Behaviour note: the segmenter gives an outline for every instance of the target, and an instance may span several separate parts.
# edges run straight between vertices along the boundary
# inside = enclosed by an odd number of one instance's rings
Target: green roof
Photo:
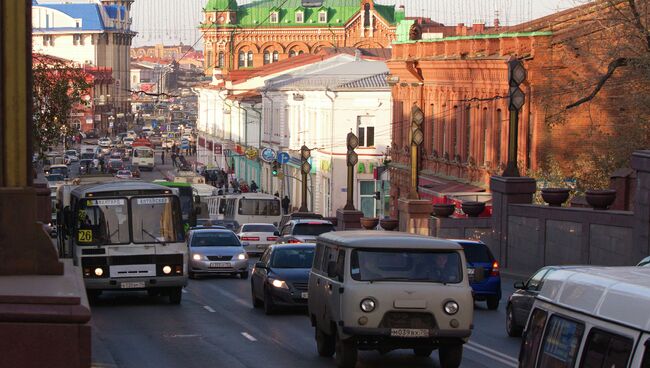
[[[209,0],[204,10],[207,11],[215,11],[226,10],[237,9],[238,5],[236,0]]]
[[[360,0],[322,0],[322,6],[316,7],[303,7],[302,0],[258,0],[250,3],[237,6],[235,0],[210,0],[206,6],[204,11],[211,11],[224,10],[229,1],[236,4],[229,9],[237,9],[237,23],[227,25],[219,25],[219,27],[240,27],[273,26],[315,26],[319,25],[330,26],[342,26],[361,10],[361,4]],[[403,13],[395,10],[395,6],[375,4],[375,11],[391,25],[396,25],[403,17]],[[279,18],[277,23],[270,23],[270,11],[278,11]],[[304,11],[304,21],[300,23],[295,22],[295,15],[296,11]],[[327,22],[323,23],[319,22],[319,13],[323,10],[327,11]],[[217,25],[202,24],[201,27],[217,27]]]

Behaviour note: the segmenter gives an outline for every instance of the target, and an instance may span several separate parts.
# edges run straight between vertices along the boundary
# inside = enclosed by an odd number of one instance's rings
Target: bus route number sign
[[[92,230],[88,229],[83,229],[78,231],[78,242],[81,243],[90,243],[93,241],[93,237]]]

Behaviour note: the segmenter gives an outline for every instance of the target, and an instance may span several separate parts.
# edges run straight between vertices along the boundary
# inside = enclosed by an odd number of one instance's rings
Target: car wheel
[[[444,345],[440,347],[439,352],[439,357],[441,368],[457,368],[461,365],[463,348],[462,344],[457,344],[453,345]]]
[[[414,348],[413,350],[415,355],[419,357],[429,357],[432,353],[434,349],[432,348]]]
[[[272,301],[271,297],[268,291],[265,290],[263,304],[264,302],[264,311],[266,315],[271,315],[275,313],[275,306]]]
[[[358,351],[357,347],[355,346],[353,342],[349,340],[345,341],[341,339],[337,332],[335,340],[335,358],[338,368],[353,368],[356,366]]]
[[[168,294],[169,298],[171,304],[173,304],[177,305],[181,303],[182,295],[182,287],[171,287],[173,288],[169,288]]]
[[[245,271],[240,273],[240,278],[243,279],[248,279],[249,275],[249,272],[247,271]]]
[[[486,303],[489,310],[494,310],[498,309],[499,303],[499,298],[496,296],[488,296],[486,300]]]
[[[335,340],[334,336],[329,335],[324,332],[316,326],[315,329],[315,337],[317,345],[317,349],[319,356],[324,357],[332,357],[335,352]]]
[[[512,337],[519,337],[522,335],[523,329],[519,326],[517,324],[514,316],[514,312],[512,306],[513,305],[508,305],[506,313],[506,330],[509,336]]]

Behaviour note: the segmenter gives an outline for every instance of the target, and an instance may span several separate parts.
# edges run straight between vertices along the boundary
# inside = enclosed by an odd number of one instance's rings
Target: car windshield
[[[334,231],[335,229],[333,225],[328,223],[300,223],[296,224],[293,230],[293,235],[304,235],[317,236],[327,232]]]
[[[492,263],[494,259],[490,253],[486,245],[477,243],[461,243],[464,250],[467,262],[472,263]]]
[[[66,153],[65,154],[69,155],[73,155],[76,156],[77,154],[78,153],[74,150],[68,150],[64,152]]]
[[[50,168],[50,173],[53,174],[58,174],[64,176],[66,176],[68,172],[68,168],[66,167],[52,167],[54,168]]]
[[[98,245],[125,244],[129,242],[129,218],[127,206],[127,200],[123,198],[115,198],[111,199],[93,199],[81,200],[79,208],[76,215],[77,227],[77,233],[76,240],[79,245]]]
[[[131,199],[131,208],[133,219],[133,242],[138,243],[167,242],[177,242],[183,240],[181,225],[174,220],[179,217],[177,213],[179,207],[176,203],[174,197],[149,197],[147,198],[135,198]]]
[[[51,175],[47,175],[46,178],[49,181],[64,181],[65,179],[63,175],[59,174],[49,174]]]
[[[455,252],[440,252],[424,250],[405,250],[401,249],[387,250],[353,250],[351,260],[351,275],[354,280],[363,281],[412,281],[446,283],[459,283],[462,279],[462,268],[459,254]]]
[[[273,250],[270,266],[274,268],[306,269],[311,268],[314,254],[314,248],[282,249],[281,247]]]
[[[241,232],[254,232],[273,233],[277,231],[276,227],[270,224],[246,224],[242,226]]]
[[[201,247],[224,246],[237,247],[241,245],[238,239],[235,234],[229,231],[217,231],[213,232],[202,231],[196,233],[192,236],[191,247]]]

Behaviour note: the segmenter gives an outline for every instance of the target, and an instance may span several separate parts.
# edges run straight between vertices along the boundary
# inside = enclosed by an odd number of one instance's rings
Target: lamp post
[[[113,131],[114,127],[115,117],[111,115],[111,116],[108,117],[109,127],[109,135],[113,136]]]
[[[525,101],[525,94],[518,86],[526,80],[527,73],[521,61],[512,56],[508,61],[509,87],[509,128],[508,151],[508,160],[506,168],[501,176],[506,177],[520,177],[517,163],[518,141],[518,126],[519,112]]]
[[[411,112],[411,188],[408,197],[410,199],[419,199],[418,186],[419,156],[419,150],[424,138],[422,128],[422,124],[424,119],[424,115],[421,109],[417,105],[413,105]]]
[[[347,182],[347,201],[344,210],[354,211],[355,209],[353,201],[354,197],[354,167],[358,161],[358,156],[354,150],[358,147],[359,143],[358,137],[354,133],[349,132],[346,139],[347,149],[346,161],[348,169]]]
[[[298,212],[308,212],[307,201],[308,190],[307,189],[307,177],[311,170],[311,164],[307,161],[310,157],[310,149],[305,145],[303,145],[300,150],[301,154],[301,162],[302,184],[302,191],[301,206]]]

